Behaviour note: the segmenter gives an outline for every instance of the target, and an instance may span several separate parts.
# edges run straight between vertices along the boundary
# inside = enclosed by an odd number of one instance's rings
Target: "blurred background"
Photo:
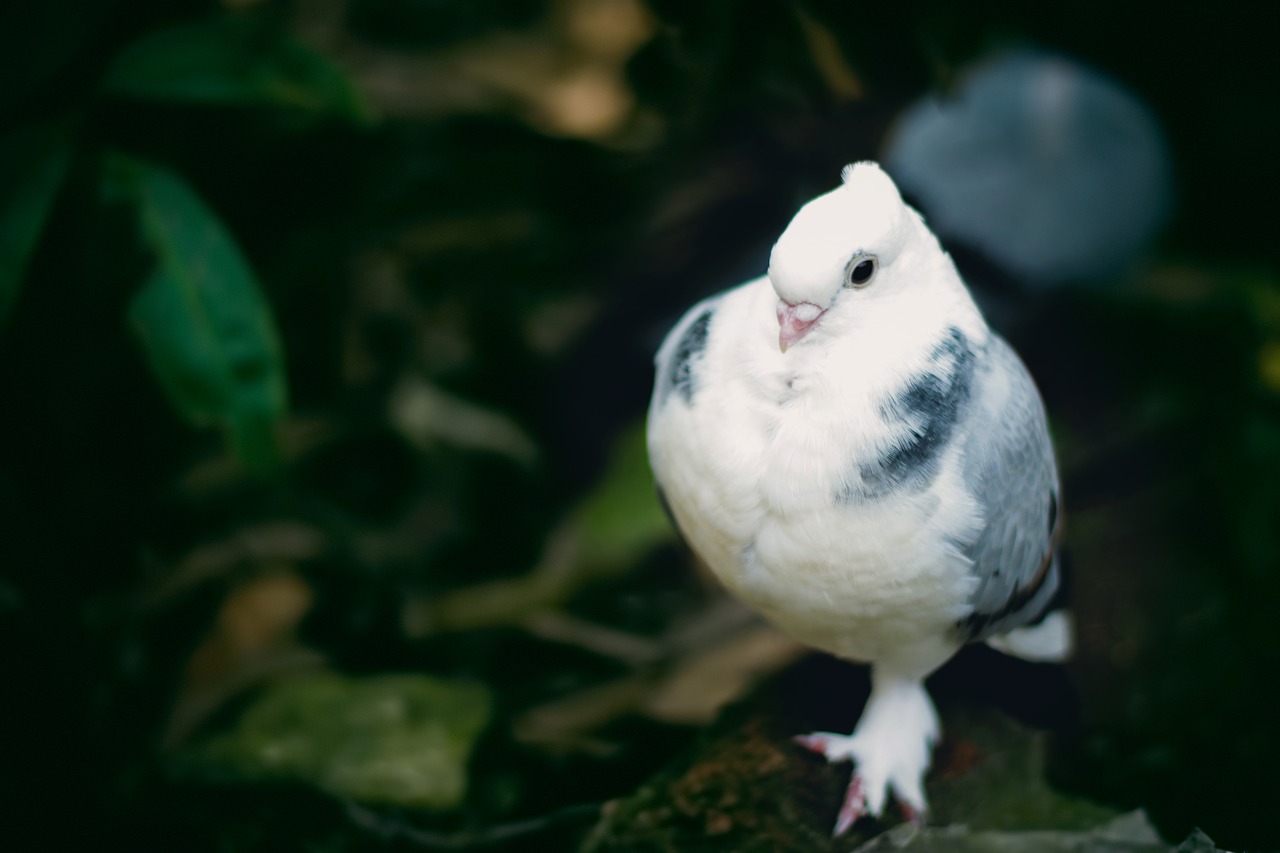
[[[762,273],[772,241],[803,201],[834,186],[845,162],[880,158],[944,240],[993,322],[1022,352],[1045,395],[1062,464],[1080,653],[1068,669],[1078,705],[1050,772],[1061,789],[1119,808],[1144,807],[1169,841],[1200,825],[1224,848],[1280,848],[1273,812],[1280,745],[1273,685],[1280,659],[1280,355],[1274,48],[1257,5],[1229,0],[1193,14],[1150,15],[1124,4],[942,4],[632,0],[10,0],[0,12],[0,792],[7,850],[122,844],[141,850],[572,849],[601,812],[690,747],[721,706],[804,653],[723,599],[674,541],[653,498],[641,435],[654,351],[665,330],[698,298]]]

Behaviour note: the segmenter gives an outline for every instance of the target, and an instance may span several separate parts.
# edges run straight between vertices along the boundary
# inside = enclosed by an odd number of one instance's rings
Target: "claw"
[[[889,796],[897,801],[906,820],[919,826],[925,819],[926,800],[923,789],[923,780],[929,765],[930,754],[938,734],[937,715],[922,684],[918,680],[884,679],[878,682],[873,669],[873,689],[854,732],[849,735],[820,731],[794,737],[798,745],[823,755],[830,763],[853,761],[855,767],[841,806],[834,830],[835,837],[843,836],[862,816],[881,816]]]
[[[902,815],[905,820],[919,827],[924,825],[926,820],[926,815],[924,811],[916,808],[904,800],[898,799],[897,802]]]
[[[855,772],[848,786],[833,832],[833,838],[838,838],[843,835],[853,826],[856,821],[866,813],[866,799],[861,778]]]

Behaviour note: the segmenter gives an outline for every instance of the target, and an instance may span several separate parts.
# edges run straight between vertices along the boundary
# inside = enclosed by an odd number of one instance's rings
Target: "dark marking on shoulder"
[[[888,396],[881,404],[880,415],[886,422],[911,424],[905,443],[888,451],[873,461],[859,463],[860,487],[845,490],[839,497],[844,501],[879,497],[895,491],[919,491],[927,488],[937,476],[940,456],[948,444],[971,396],[974,379],[976,355],[966,336],[957,328],[951,326],[929,355],[929,369],[905,384],[903,388]]]
[[[708,307],[687,327],[677,343],[669,368],[669,380],[673,389],[682,396],[686,403],[692,403],[695,379],[693,368],[693,360],[705,350],[709,326],[714,313],[713,308]]]
[[[1048,530],[1051,537],[1055,537],[1057,532],[1058,516],[1058,501],[1056,493],[1050,492],[1050,502],[1048,516]]]

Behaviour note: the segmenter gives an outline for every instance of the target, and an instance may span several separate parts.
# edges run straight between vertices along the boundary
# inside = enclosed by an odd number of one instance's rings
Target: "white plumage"
[[[879,814],[890,788],[908,813],[924,813],[922,781],[939,728],[922,680],[966,642],[1002,635],[1042,616],[1058,585],[1055,545],[1059,485],[1040,398],[1025,369],[1005,342],[989,330],[948,257],[917,213],[903,203],[892,181],[872,162],[846,167],[842,186],[804,205],[777,241],[767,275],[697,304],[673,329],[657,354],[657,377],[648,420],[649,452],[657,483],[684,538],[727,588],[801,641],[845,658],[872,663],[872,694],[852,736],[818,733],[800,740],[833,760],[853,759],[857,766],[836,831],[840,833],[864,812]],[[1038,625],[1042,657],[1064,653],[1065,632]]]

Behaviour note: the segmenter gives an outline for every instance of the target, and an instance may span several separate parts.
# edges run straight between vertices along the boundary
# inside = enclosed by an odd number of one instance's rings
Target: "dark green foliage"
[[[302,781],[341,798],[363,803],[443,810],[457,808],[465,797],[468,759],[476,738],[489,722],[489,692],[480,685],[447,682],[421,675],[386,675],[353,680],[327,673],[288,678],[272,686],[245,712],[236,729],[213,737],[180,754],[175,764],[193,774],[221,778],[232,784],[263,781]]]
[[[30,256],[35,247],[68,168],[72,143],[63,129],[32,128],[17,133],[0,143],[0,167],[4,172],[8,197],[0,200],[3,206],[0,210],[0,330],[17,300]]]
[[[222,426],[231,447],[252,470],[267,471],[278,458],[275,431],[287,407],[284,356],[268,303],[247,259],[228,230],[189,184],[171,169],[111,153],[103,179],[109,196],[135,207],[139,234],[158,262],[131,303],[128,320],[139,337],[150,366],[177,411],[192,424]],[[157,30],[124,47],[107,68],[98,88],[107,96],[211,106],[254,106],[365,122],[369,114],[345,76],[330,61],[291,38],[263,18],[219,16]],[[64,180],[73,151],[72,136],[64,127],[24,129],[6,140],[0,152],[0,164],[11,173],[11,190],[0,209],[0,325],[19,296],[30,255],[38,243],[50,209]]]
[[[265,27],[253,19],[223,17],[169,28],[147,35],[125,48],[116,58],[102,80],[102,90],[110,95],[186,103],[279,107],[364,121],[369,114],[344,74],[328,60],[273,27]]]
[[[170,171],[139,161],[120,158],[114,164],[113,184],[135,204],[141,233],[156,257],[157,266],[130,305],[129,319],[163,388],[182,416],[195,425],[218,425],[226,429],[238,455],[254,468],[267,469],[277,460],[273,430],[286,411],[286,394],[282,355],[272,316],[248,263],[222,224],[183,180]]]

